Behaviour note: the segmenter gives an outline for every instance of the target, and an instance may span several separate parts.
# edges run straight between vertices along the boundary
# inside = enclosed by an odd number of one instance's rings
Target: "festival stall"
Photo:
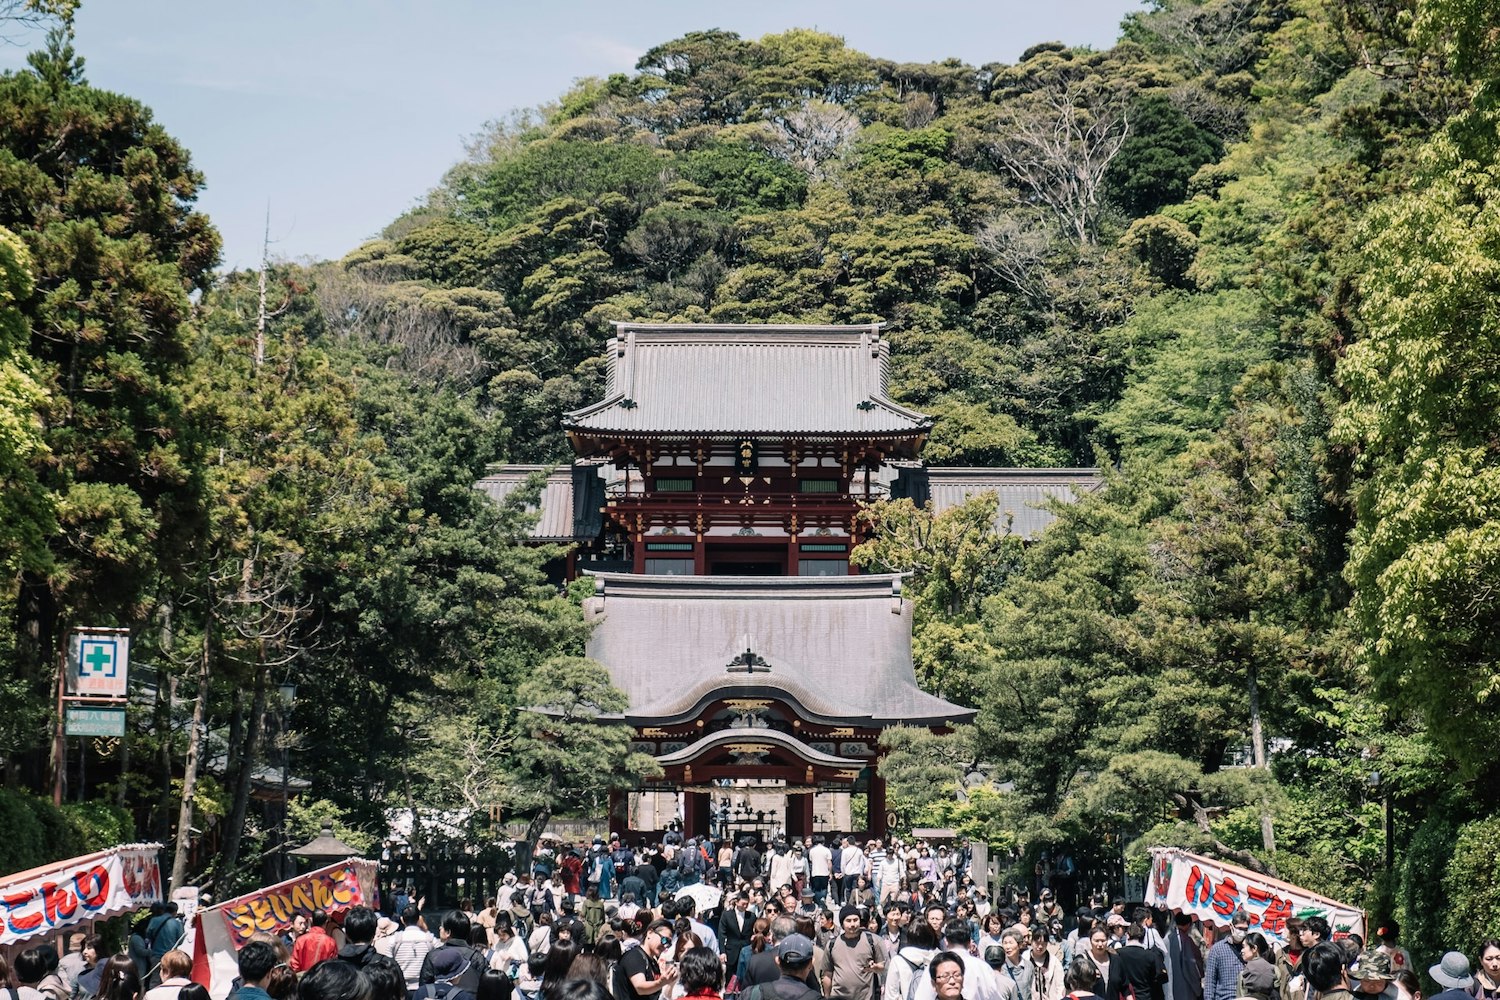
[[[1278,880],[1222,861],[1207,858],[1176,848],[1153,848],[1151,874],[1146,893],[1146,905],[1194,915],[1211,926],[1227,927],[1236,909],[1248,912],[1252,929],[1260,932],[1274,945],[1286,944],[1286,920],[1292,917],[1320,916],[1328,921],[1333,940],[1356,934],[1365,937],[1365,914],[1360,910]]]
[[[0,952],[11,954],[30,944],[66,931],[84,930],[94,922],[133,912],[162,900],[162,883],[158,858],[159,844],[122,845],[57,864],[39,867],[0,879]]]
[[[357,905],[374,906],[377,862],[351,858],[263,889],[198,910],[193,923],[193,981],[207,985],[214,1000],[226,997],[238,972],[237,951],[258,932],[285,935],[297,914],[310,915],[315,908],[325,910],[335,922],[341,922],[343,913]]]

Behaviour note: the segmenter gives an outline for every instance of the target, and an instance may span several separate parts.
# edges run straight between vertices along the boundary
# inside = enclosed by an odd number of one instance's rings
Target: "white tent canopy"
[[[0,928],[0,947],[49,936],[69,926],[130,913],[163,899],[158,855],[161,844],[134,844],[118,846],[55,864],[39,867],[0,879],[0,910],[4,913]]]

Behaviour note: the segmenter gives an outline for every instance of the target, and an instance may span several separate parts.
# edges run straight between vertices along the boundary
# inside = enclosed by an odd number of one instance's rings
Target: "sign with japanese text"
[[[125,708],[83,708],[70,705],[65,707],[64,716],[64,735],[75,737],[123,737],[125,729]]]
[[[69,635],[67,666],[68,689],[72,694],[83,697],[124,698],[127,693],[130,636],[125,629],[92,629],[75,631]]]
[[[1292,917],[1321,916],[1329,922],[1333,939],[1341,939],[1352,933],[1366,936],[1364,912],[1272,878],[1229,864],[1173,848],[1152,849],[1151,873],[1144,899],[1148,905],[1190,914],[1214,926],[1227,927],[1235,910],[1244,909],[1249,915],[1251,929],[1260,931],[1273,945],[1287,943],[1286,921]]]
[[[0,947],[56,932],[60,928],[92,919],[102,919],[128,913],[162,900],[162,886],[157,854],[159,845],[135,845],[84,857],[49,868],[23,873],[0,886]]]
[[[331,866],[218,905],[234,949],[241,948],[257,932],[280,934],[287,932],[296,914],[310,915],[315,908],[336,917],[355,905],[372,905],[375,862],[351,861]]]

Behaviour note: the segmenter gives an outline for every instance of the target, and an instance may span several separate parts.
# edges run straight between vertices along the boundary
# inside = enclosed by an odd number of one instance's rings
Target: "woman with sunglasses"
[[[668,954],[673,941],[673,924],[670,920],[658,919],[648,926],[639,947],[625,951],[616,967],[615,980],[615,996],[621,1000],[656,1000],[677,978],[676,967],[670,962],[663,962],[663,956]]]

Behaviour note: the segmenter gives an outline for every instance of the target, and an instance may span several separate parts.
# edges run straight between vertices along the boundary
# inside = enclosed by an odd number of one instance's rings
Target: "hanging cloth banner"
[[[54,865],[37,868],[0,880],[0,948],[52,933],[67,926],[133,912],[163,899],[158,856],[159,844],[121,846]]]
[[[321,909],[336,918],[349,908],[360,905],[373,905],[374,862],[349,860],[226,902],[215,908],[220,914],[236,949],[243,946],[257,932],[284,934],[289,930],[296,914],[310,916],[315,909]]]
[[[296,914],[310,915],[313,909],[322,909],[333,918],[328,929],[340,943],[343,935],[337,926],[348,909],[360,905],[375,907],[377,862],[353,858],[199,910],[194,921],[193,981],[208,985],[214,1000],[226,998],[238,973],[237,952],[257,932],[284,935]]]
[[[1227,927],[1235,910],[1244,909],[1250,916],[1250,929],[1260,931],[1272,944],[1281,945],[1287,942],[1286,920],[1292,917],[1320,916],[1327,920],[1335,941],[1356,933],[1365,938],[1365,917],[1363,911],[1244,868],[1174,848],[1152,848],[1151,876],[1146,889],[1146,905],[1190,914],[1213,926]]]

